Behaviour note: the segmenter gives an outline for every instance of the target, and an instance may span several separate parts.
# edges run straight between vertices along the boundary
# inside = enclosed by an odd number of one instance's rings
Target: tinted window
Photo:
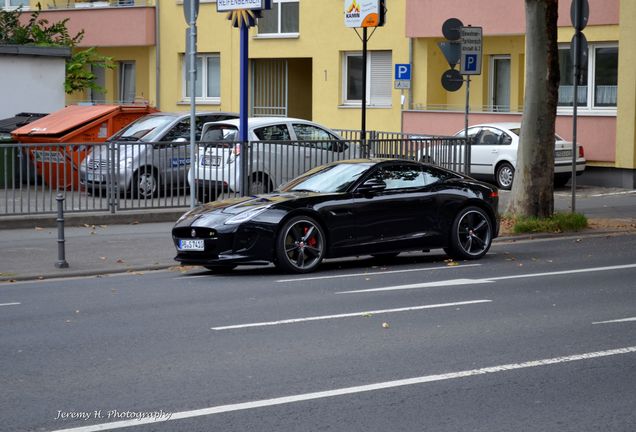
[[[370,163],[339,163],[317,167],[296,178],[280,188],[282,192],[299,191],[305,191],[329,193],[338,192],[344,192],[368,170],[373,165]]]
[[[424,173],[419,165],[394,165],[380,168],[371,176],[386,183],[386,190],[402,189],[409,188],[419,188],[423,187],[427,184]]]
[[[289,131],[286,125],[282,124],[272,125],[254,129],[254,133],[259,140],[264,141],[287,141],[291,140]]]
[[[204,134],[201,140],[203,142],[228,141],[234,141],[237,139],[237,135],[238,131],[235,127],[227,125],[215,125],[208,128]]]

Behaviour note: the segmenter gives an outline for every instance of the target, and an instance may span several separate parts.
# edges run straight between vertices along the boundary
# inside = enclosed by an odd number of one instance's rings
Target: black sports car
[[[458,173],[427,164],[405,160],[385,159],[366,159],[335,162],[315,168],[296,178],[273,193],[211,202],[185,213],[171,230],[177,253],[175,260],[188,265],[201,265],[213,271],[229,270],[240,264],[267,264],[272,262],[285,271],[303,273],[315,270],[324,258],[366,255],[389,257],[404,251],[443,248],[452,257],[458,259],[477,259],[486,254],[499,231],[498,190],[494,187]]]

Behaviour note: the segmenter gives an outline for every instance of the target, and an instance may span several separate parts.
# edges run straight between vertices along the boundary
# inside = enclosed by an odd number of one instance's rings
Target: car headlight
[[[225,221],[225,225],[239,224],[250,220],[267,210],[270,206],[260,207],[251,209],[234,216]]]

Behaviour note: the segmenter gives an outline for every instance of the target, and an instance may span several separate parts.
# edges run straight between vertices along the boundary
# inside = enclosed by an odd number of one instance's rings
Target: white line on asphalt
[[[18,302],[14,302],[12,303],[1,303],[0,306],[10,306],[18,305],[22,304]]]
[[[469,267],[481,266],[483,264],[464,264],[457,266],[445,266],[426,268],[396,270],[392,270],[367,273],[359,273],[324,276],[308,277],[277,280],[278,283],[317,280],[330,279],[365,276],[372,276],[403,273],[427,271],[449,269],[457,269]]]
[[[156,419],[151,417],[113,422],[54,431],[52,432],[93,432],[117,429],[143,425],[212,415],[224,413],[287,404],[381,390],[400,387],[489,374],[580,361],[632,353],[636,352],[636,346],[623,348],[530,361],[522,363],[516,363],[436,375],[431,375],[336,389],[254,401],[217,406],[194,410],[173,413],[169,419]]]
[[[595,325],[598,324],[619,323],[625,322],[629,322],[636,321],[636,317],[630,317],[628,318],[627,318],[611,320],[596,322],[591,323]]]
[[[635,194],[636,190],[628,190],[630,191],[610,192],[606,193],[594,194],[589,195],[590,197],[594,197],[613,196],[622,195]]]
[[[345,318],[367,316],[377,314],[395,313],[428,309],[448,307],[467,305],[492,302],[492,300],[484,300],[478,300],[438,304],[417,306],[391,309],[377,310],[372,310],[361,312],[357,312],[342,314],[318,316],[281,320],[277,321],[253,323],[234,325],[215,327],[210,328],[215,331],[234,329],[280,325],[313,321]]]
[[[602,267],[578,269],[549,272],[503,276],[484,279],[459,279],[421,283],[415,284],[401,285],[378,288],[359,290],[337,292],[337,294],[346,294],[402,290],[427,288],[441,286],[452,286],[491,283],[498,281],[504,280],[563,275],[594,272],[617,270],[623,269],[636,268],[636,264],[621,265]]]

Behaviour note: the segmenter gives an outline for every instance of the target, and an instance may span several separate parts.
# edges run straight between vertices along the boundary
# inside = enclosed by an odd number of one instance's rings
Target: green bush
[[[548,233],[575,231],[580,231],[588,226],[587,218],[583,214],[577,213],[556,213],[548,218],[521,217],[514,219],[514,233],[539,233],[543,232]]]

